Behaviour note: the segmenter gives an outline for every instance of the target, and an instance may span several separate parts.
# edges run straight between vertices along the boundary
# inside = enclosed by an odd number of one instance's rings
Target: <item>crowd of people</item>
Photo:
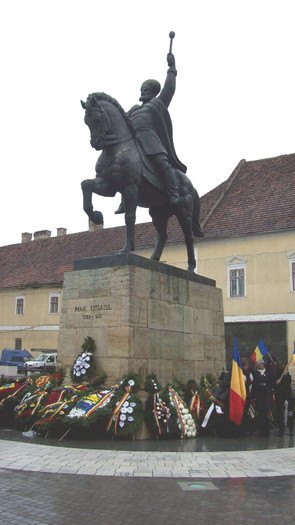
[[[285,402],[287,402],[287,424],[290,436],[294,436],[294,421],[293,412],[295,404],[295,397],[291,387],[292,379],[287,367],[285,368],[274,358],[268,356],[257,361],[256,368],[251,368],[247,359],[242,357],[241,361],[246,393],[246,398],[241,425],[238,426],[231,421],[229,415],[229,401],[230,391],[231,371],[223,372],[220,378],[221,382],[221,388],[225,409],[225,415],[223,428],[221,432],[225,435],[235,437],[242,435],[247,435],[254,431],[258,431],[258,435],[262,437],[268,437],[270,434],[270,413],[274,414],[274,421],[279,430],[275,433],[279,437],[284,436],[285,430]],[[255,427],[253,428],[252,420],[255,419]]]

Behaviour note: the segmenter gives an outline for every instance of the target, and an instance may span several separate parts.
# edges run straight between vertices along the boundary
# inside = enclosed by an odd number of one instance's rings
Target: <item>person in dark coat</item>
[[[266,368],[265,360],[261,359],[257,364],[257,368],[253,373],[254,378],[252,390],[252,394],[255,400],[255,405],[258,412],[258,417],[257,419],[259,431],[259,436],[264,437],[269,437],[269,430],[268,411],[273,409],[274,405],[273,400],[273,389],[275,385],[276,373],[275,363],[271,362]]]
[[[287,421],[289,428],[289,432],[292,437],[294,434],[294,421],[293,417],[294,401],[294,395],[292,391],[291,384],[292,379],[287,369],[285,371],[281,364],[276,360],[276,368],[277,376],[274,393],[275,393],[276,409],[276,415],[277,421],[279,428],[278,436],[281,437],[284,435],[284,409],[285,401],[289,402],[288,403],[288,414]]]

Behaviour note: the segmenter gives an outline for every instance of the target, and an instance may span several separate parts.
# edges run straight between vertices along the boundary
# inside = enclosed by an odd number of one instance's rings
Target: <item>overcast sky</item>
[[[0,246],[21,242],[21,233],[49,229],[55,236],[57,227],[64,227],[71,233],[87,230],[88,220],[82,208],[81,180],[95,176],[95,163],[99,153],[90,147],[90,138],[80,103],[90,92],[103,91],[115,97],[126,111],[138,101],[141,83],[148,78],[156,78],[163,84],[167,69],[166,57],[169,47],[169,31],[176,31],[173,47],[178,72],[176,92],[169,109],[173,123],[175,148],[178,156],[188,167],[188,174],[201,196],[229,177],[241,159],[254,160],[295,152],[294,133],[295,112],[294,65],[295,38],[294,23],[295,5],[293,0],[173,0],[125,1],[79,0],[2,0],[0,4],[1,75],[0,161],[1,177],[0,210],[1,225]],[[105,227],[123,224],[123,216],[113,215],[121,197],[111,199],[95,197],[95,207],[104,213]],[[138,222],[149,220],[148,212],[138,211]]]

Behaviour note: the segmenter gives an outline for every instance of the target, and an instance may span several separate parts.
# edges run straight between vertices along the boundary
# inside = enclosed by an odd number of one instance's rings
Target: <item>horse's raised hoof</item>
[[[103,216],[103,214],[102,213],[98,211],[94,211],[89,218],[91,222],[97,225],[100,225],[104,223]]]

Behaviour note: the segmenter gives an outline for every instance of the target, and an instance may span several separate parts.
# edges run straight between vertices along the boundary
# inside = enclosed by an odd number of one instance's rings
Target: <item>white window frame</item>
[[[295,251],[294,251],[288,256],[289,260],[289,266],[290,284],[290,290],[291,292],[295,292]],[[294,266],[294,280],[293,277],[293,264]]]
[[[17,295],[15,299],[15,315],[24,315],[25,307],[25,296],[23,295]],[[18,299],[23,301],[23,306],[22,311],[20,314],[17,310]]]
[[[57,294],[51,293],[49,295],[49,310],[48,310],[50,315],[55,315],[59,314],[60,310],[60,294],[56,293]],[[52,312],[51,309],[52,301],[51,303],[52,298],[57,298],[58,300],[58,305],[57,312]]]
[[[246,297],[246,261],[240,257],[236,256],[232,256],[227,262],[227,295],[229,299],[242,299]],[[231,271],[233,271],[234,270],[243,270],[244,272],[244,294],[242,295],[231,296]]]

